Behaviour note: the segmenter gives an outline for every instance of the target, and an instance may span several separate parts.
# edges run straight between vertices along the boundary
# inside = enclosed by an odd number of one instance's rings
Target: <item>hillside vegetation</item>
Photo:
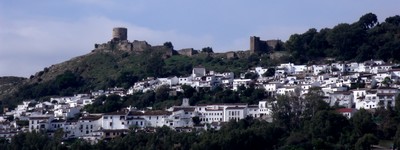
[[[155,49],[150,48],[140,53],[132,53],[124,51],[115,50],[105,51],[93,51],[89,54],[74,58],[68,61],[48,67],[37,73],[25,82],[12,87],[16,90],[1,93],[2,106],[14,107],[18,102],[28,99],[45,99],[49,96],[60,95],[71,95],[75,93],[84,93],[94,90],[104,89],[110,87],[118,86],[127,88],[133,85],[136,81],[151,77],[185,76],[190,74],[193,67],[201,66],[213,71],[223,72],[227,71],[234,72],[236,76],[252,67],[259,66],[265,67],[277,65],[282,62],[294,62],[298,64],[326,62],[325,60],[354,61],[362,61],[370,59],[382,59],[386,61],[400,62],[400,16],[387,17],[385,21],[380,23],[377,19],[376,15],[370,13],[363,16],[356,22],[350,24],[346,23],[342,23],[337,25],[331,29],[325,28],[318,31],[315,29],[311,29],[302,34],[294,34],[284,43],[284,47],[281,51],[277,52],[272,51],[268,53],[260,54],[247,54],[242,57],[228,58],[208,52],[197,54],[191,57],[176,54],[169,57],[163,56],[163,50],[173,47],[171,42],[168,46],[162,46]],[[17,93],[16,87],[20,87]]]
[[[285,42],[285,49],[291,53],[290,60],[297,63],[305,63],[325,58],[327,57],[342,61],[346,61],[350,60],[355,61],[363,61],[371,59],[382,59],[385,61],[389,61],[400,62],[400,16],[396,15],[396,16],[386,18],[384,22],[379,23],[375,14],[369,13],[360,17],[359,21],[350,24],[346,23],[341,23],[332,28],[325,28],[318,31],[313,28],[302,34],[295,34],[291,36],[288,41]]]

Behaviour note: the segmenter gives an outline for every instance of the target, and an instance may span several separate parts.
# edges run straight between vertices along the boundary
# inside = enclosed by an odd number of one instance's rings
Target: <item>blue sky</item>
[[[68,60],[74,57],[88,53],[93,49],[95,43],[104,43],[111,39],[112,28],[117,26],[128,27],[128,40],[145,40],[152,45],[160,45],[167,41],[171,41],[176,49],[189,48],[200,49],[207,46],[212,47],[217,52],[248,49],[249,37],[254,35],[266,39],[278,39],[287,40],[291,34],[304,32],[311,28],[321,29],[326,27],[331,28],[339,23],[351,23],[357,21],[362,15],[371,12],[377,15],[380,23],[388,16],[400,15],[400,0],[387,0],[383,1],[371,0],[334,0],[330,1],[314,0],[293,1],[285,0],[274,1],[258,0],[203,0],[199,1],[189,0],[67,0],[60,1],[48,0],[5,0],[0,2],[0,76],[19,76],[28,77],[48,66]]]

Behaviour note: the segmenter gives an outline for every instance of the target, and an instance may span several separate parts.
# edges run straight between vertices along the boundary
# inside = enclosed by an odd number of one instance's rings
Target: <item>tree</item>
[[[164,61],[163,60],[162,53],[156,52],[150,52],[144,56],[148,58],[142,62],[144,64],[144,68],[146,72],[148,77],[150,76],[157,77],[163,76],[164,72],[163,68],[165,65]]]
[[[383,84],[387,87],[388,87],[392,84],[392,80],[388,77],[385,77],[383,81],[382,80],[382,84]]]
[[[356,112],[352,118],[351,117],[353,128],[354,126],[354,131],[356,136],[360,137],[365,134],[371,133],[371,134],[375,133],[377,126],[372,119],[372,115],[367,111],[364,109],[360,109],[360,110]]]
[[[268,68],[267,71],[262,75],[266,77],[271,77],[275,75],[275,68]]]
[[[258,74],[257,73],[249,72],[245,74],[245,78],[247,79],[251,79],[254,80],[258,78]]]
[[[191,98],[196,91],[197,90],[192,87],[188,85],[183,85],[182,88],[184,92],[183,93],[186,98]]]
[[[70,148],[76,150],[90,150],[92,146],[91,145],[90,143],[86,142],[86,140],[80,140],[79,139],[75,140],[71,145]]]
[[[272,105],[272,116],[274,123],[281,126],[290,131],[296,129],[300,127],[301,113],[302,112],[301,101],[299,98],[300,97],[284,95],[279,95],[276,100],[276,103]]]
[[[323,98],[324,94],[321,88],[319,87],[311,87],[308,92],[305,96],[304,100],[302,100],[303,102],[302,106],[304,108],[302,113],[302,117],[307,118],[311,118],[319,111],[325,110],[329,110],[329,104],[324,101]]]
[[[163,101],[167,100],[169,96],[169,93],[170,89],[168,85],[163,85],[157,88],[155,93],[156,101],[160,102]]]
[[[355,145],[355,149],[358,150],[371,150],[371,145],[376,144],[378,144],[379,140],[372,134],[365,134],[365,135],[358,139]]]
[[[394,148],[399,148],[400,146],[400,124],[399,126],[398,124],[397,129],[394,139]]]
[[[169,42],[165,42],[163,45],[168,48],[173,49],[173,44],[172,43],[168,41]]]
[[[396,96],[395,103],[395,108],[394,106],[395,109],[394,110],[398,113],[396,114],[400,116],[400,96]]]
[[[55,85],[60,89],[65,89],[69,87],[77,87],[83,84],[81,83],[83,82],[80,76],[75,74],[71,71],[67,70],[62,74],[57,76],[55,80]]]
[[[122,106],[121,101],[121,97],[118,95],[113,94],[113,95],[108,96],[103,106],[104,108],[102,112],[113,112],[121,109]]]
[[[37,132],[33,131],[35,132],[21,133],[20,133],[14,136],[11,141],[10,145],[11,149],[26,149],[30,150],[39,149],[46,149],[46,147],[52,139],[49,138],[46,133]]]
[[[339,58],[339,60],[348,60],[355,56],[356,56],[356,52],[357,40],[358,39],[360,35],[352,29],[353,25],[343,23],[336,26],[331,30],[327,36],[327,39],[329,43],[333,46],[333,48],[331,52],[333,56],[335,56]]]
[[[27,120],[16,120],[16,124],[21,127],[25,127],[29,126],[29,121]]]
[[[389,17],[385,19],[385,22],[388,23],[398,26],[400,25],[400,16],[398,15],[394,15],[396,16]]]
[[[197,116],[193,117],[192,116],[192,120],[195,125],[199,125],[201,121],[199,117]]]
[[[342,115],[332,111],[326,110],[321,110],[323,111],[318,111],[315,116],[311,119],[311,121],[309,129],[313,139],[320,139],[326,142],[331,143],[336,143],[340,140],[339,139],[347,127],[350,125],[348,120],[347,119],[347,118]]]
[[[202,48],[202,51],[200,52],[205,53],[213,53],[213,49],[210,47],[206,47]]]
[[[371,13],[368,13],[366,14],[361,17],[360,18],[358,22],[364,29],[369,29],[373,27],[378,23],[377,16],[375,14]]]
[[[117,86],[121,86],[126,89],[127,89],[133,85],[134,85],[134,83],[138,81],[139,77],[134,75],[134,72],[132,71],[122,71],[124,72],[120,72],[118,78],[117,77],[116,82]]]

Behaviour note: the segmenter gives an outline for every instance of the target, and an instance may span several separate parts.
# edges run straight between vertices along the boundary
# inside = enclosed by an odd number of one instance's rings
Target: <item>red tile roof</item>
[[[342,113],[354,112],[353,111],[355,110],[352,108],[339,108],[341,109],[337,109],[336,111]]]

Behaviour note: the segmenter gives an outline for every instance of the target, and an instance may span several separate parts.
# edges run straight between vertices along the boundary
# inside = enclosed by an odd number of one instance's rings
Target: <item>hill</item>
[[[17,91],[18,89],[18,85],[20,85],[26,81],[27,80],[26,78],[18,77],[0,77],[0,99],[1,99],[5,98],[2,96],[6,95],[11,94]]]
[[[396,62],[400,62],[400,16],[389,17],[383,22],[379,23],[375,14],[368,13],[352,24],[343,23],[339,24],[331,29],[327,28],[319,30],[311,29],[302,34],[294,34],[284,43],[275,41],[273,46],[268,45],[272,41],[261,41],[256,37],[250,37],[251,44],[249,51],[241,51],[222,53],[213,53],[212,48],[207,47],[200,51],[191,49],[175,50],[171,42],[167,42],[160,46],[152,46],[144,41],[138,41],[128,42],[126,35],[127,31],[123,28],[118,28],[110,41],[102,44],[95,44],[95,49],[85,55],[74,58],[65,62],[47,67],[28,79],[16,78],[4,78],[4,83],[0,87],[0,98],[3,106],[15,106],[19,101],[29,99],[45,99],[53,95],[67,95],[118,86],[128,88],[137,81],[149,77],[183,76],[190,74],[193,67],[200,66],[220,72],[230,71],[238,75],[251,67],[260,66],[264,67],[277,65],[282,62],[294,62],[298,64],[335,61],[362,61],[370,59],[381,59]]]
[[[180,76],[189,75],[195,66],[202,66],[217,71],[232,71],[237,74],[248,69],[250,67],[262,64],[260,58],[264,57],[267,61],[267,55],[251,55],[246,52],[237,52],[234,57],[228,58],[227,53],[199,52],[194,56],[179,55],[173,48],[172,43],[168,42],[160,46],[152,46],[143,41],[139,43],[146,45],[138,48],[128,49],[121,48],[121,43],[128,43],[130,42],[113,39],[102,46],[96,45],[96,48],[89,53],[85,55],[74,58],[59,64],[52,65],[43,69],[24,81],[13,85],[19,85],[12,87],[16,90],[1,93],[3,107],[14,107],[19,102],[23,100],[32,99],[44,100],[51,96],[64,96],[104,89],[115,86],[127,88],[133,85],[136,81],[144,79],[148,77],[159,77]],[[135,45],[139,41],[133,41],[131,44]]]

